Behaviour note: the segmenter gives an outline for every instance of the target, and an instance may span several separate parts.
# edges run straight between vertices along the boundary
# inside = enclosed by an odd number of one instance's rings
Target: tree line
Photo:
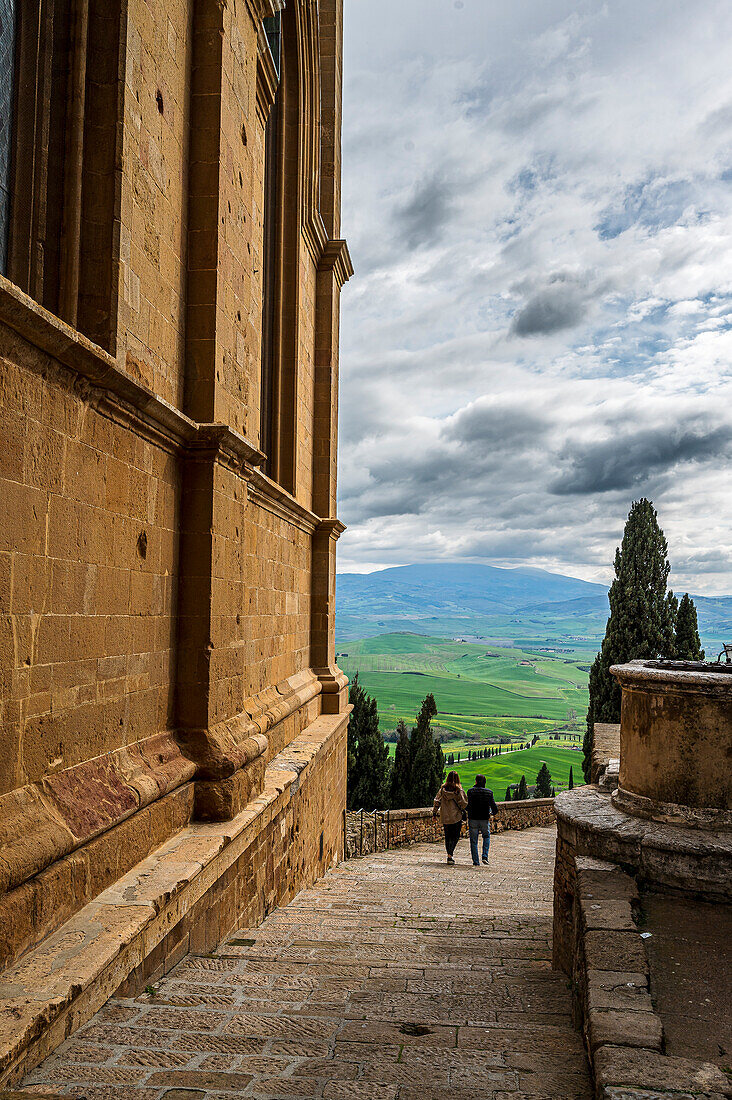
[[[583,745],[583,768],[585,779],[589,783],[595,722],[616,724],[620,721],[621,689],[610,674],[610,666],[635,660],[662,658],[701,662],[705,655],[700,642],[696,607],[687,592],[680,600],[666,587],[670,570],[667,541],[659,525],[656,511],[649,500],[642,498],[632,504],[625,527],[621,544],[616,550],[614,563],[615,577],[609,591],[610,612],[602,645],[590,670],[587,724]]]
[[[536,777],[536,781],[533,791],[533,798],[542,798],[555,797],[556,791],[552,783],[552,777],[547,765],[544,761]],[[520,801],[527,800],[531,795],[524,774],[518,784],[508,786],[505,795],[505,801]],[[574,785],[572,767],[570,767],[568,785],[568,789],[572,790]]]
[[[376,700],[364,691],[356,674],[349,688],[349,701],[353,707],[348,729],[347,804],[349,809],[402,809],[429,805],[442,784],[445,772],[445,758],[441,745],[434,735],[431,724],[438,711],[433,694],[428,694],[420,706],[414,725],[410,730],[402,719],[398,722],[394,761],[390,760],[387,746],[380,731]]]

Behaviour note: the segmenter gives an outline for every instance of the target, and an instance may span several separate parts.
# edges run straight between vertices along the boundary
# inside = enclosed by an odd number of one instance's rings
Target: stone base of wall
[[[322,876],[343,854],[347,713],[319,717],[266,767],[263,792],[233,821],[213,824],[195,823],[186,827],[98,896],[1,976],[0,983],[0,1087],[17,1082],[87,1020],[114,994],[134,996],[166,973],[188,952],[206,953],[233,930],[258,925],[270,911]]]
[[[636,881],[615,863],[575,854],[572,845],[559,834],[555,871],[554,965],[571,977],[575,1023],[583,1031],[598,1100],[649,1100],[663,1096],[703,1100],[719,1100],[732,1094],[726,1075],[714,1064],[664,1055],[663,1026],[651,999],[648,962],[643,939],[635,921],[639,899]]]
[[[351,811],[346,814],[346,859],[417,843],[443,842],[443,829],[439,819],[433,816],[431,808],[416,808],[401,810],[379,811]],[[499,813],[492,825],[493,832],[499,833],[507,829],[520,829],[554,824],[554,800],[550,798],[512,802],[497,803]],[[467,824],[463,829],[463,835],[467,835]]]
[[[590,766],[590,782],[597,785],[613,765],[619,765],[621,743],[620,724],[594,723],[592,750]],[[613,770],[617,771],[617,766]]]

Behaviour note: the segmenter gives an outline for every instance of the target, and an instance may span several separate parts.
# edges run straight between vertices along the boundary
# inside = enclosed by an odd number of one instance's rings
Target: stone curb
[[[576,857],[577,892],[576,921],[577,971],[581,992],[584,1032],[598,1100],[717,1100],[732,1096],[732,1087],[725,1074],[713,1064],[665,1055],[662,1021],[654,1009],[650,994],[649,971],[643,939],[634,919],[640,901],[635,880],[614,863],[587,857]]]

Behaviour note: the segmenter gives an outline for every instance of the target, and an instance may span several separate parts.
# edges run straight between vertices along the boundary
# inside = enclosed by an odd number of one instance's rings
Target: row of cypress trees
[[[380,732],[376,700],[363,690],[357,674],[350,685],[349,700],[353,707],[348,730],[348,746],[347,799],[349,809],[367,809],[408,808],[430,805],[443,780],[445,768],[443,749],[432,733],[431,723],[437,712],[434,696],[428,693],[416,717],[416,724],[410,731],[403,720],[398,721],[394,762],[390,761],[387,747]]]
[[[618,723],[620,719],[621,690],[610,674],[610,666],[637,659],[666,658],[696,661],[705,658],[698,631],[697,612],[693,600],[686,593],[679,602],[672,591],[666,590],[670,570],[667,541],[659,525],[656,511],[649,500],[643,498],[633,503],[625,527],[621,546],[617,548],[614,562],[615,576],[609,592],[610,613],[602,646],[590,670],[587,728],[583,743],[583,769],[586,782],[590,779],[594,723]]]

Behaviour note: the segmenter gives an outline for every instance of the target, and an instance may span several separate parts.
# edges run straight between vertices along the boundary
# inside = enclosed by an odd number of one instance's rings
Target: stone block
[[[590,931],[585,934],[583,941],[586,966],[588,970],[608,971],[629,971],[648,974],[648,964],[642,941],[636,931]]]
[[[648,996],[649,1007],[645,1010],[609,1009],[591,1009],[588,1013],[587,1030],[591,1051],[605,1044],[616,1046],[636,1047],[650,1050],[661,1051],[663,1042],[663,1032],[660,1018],[654,1013]]]
[[[664,1055],[649,1050],[637,1050],[609,1045],[599,1047],[594,1054],[594,1066],[597,1085],[601,1089],[624,1086],[663,1093],[687,1093],[694,1097],[716,1093],[726,1096],[732,1095],[732,1088],[726,1075],[717,1066]]]
[[[597,1010],[636,1011],[644,1012],[652,1011],[652,1003],[649,992],[647,976],[641,973],[629,973],[591,970],[586,972],[586,983],[587,1005],[590,1012]]]
[[[631,907],[626,900],[583,898],[579,901],[583,927],[588,931],[599,930],[636,932],[636,925],[633,919]]]

